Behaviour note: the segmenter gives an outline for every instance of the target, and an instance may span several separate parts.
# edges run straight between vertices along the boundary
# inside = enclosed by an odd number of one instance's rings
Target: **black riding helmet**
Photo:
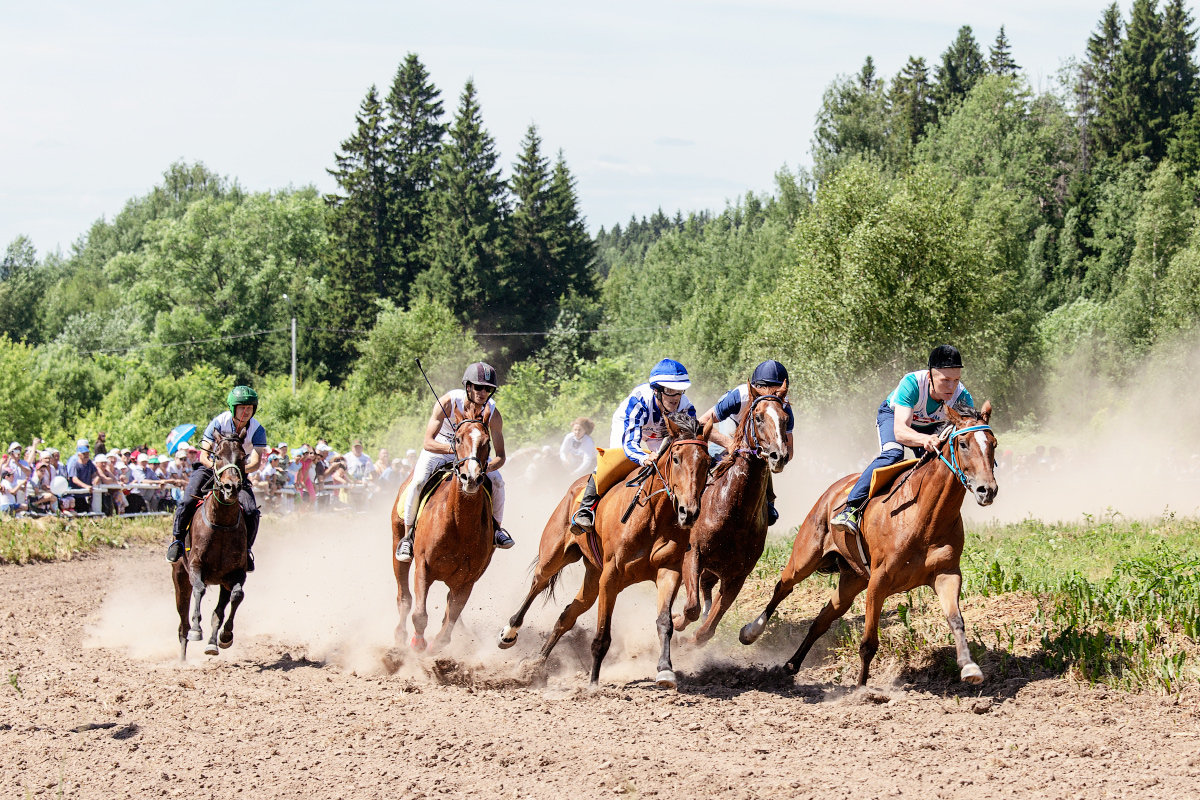
[[[963,368],[962,357],[958,349],[951,345],[942,344],[935,347],[930,354],[928,366],[931,369],[936,369]]]
[[[476,362],[471,364],[466,368],[462,380],[464,387],[469,383],[478,386],[485,386],[494,390],[498,388],[496,370],[490,365],[484,362]]]

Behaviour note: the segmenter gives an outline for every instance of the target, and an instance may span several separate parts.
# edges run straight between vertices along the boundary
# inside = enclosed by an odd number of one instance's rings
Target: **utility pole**
[[[281,298],[289,303],[289,309],[292,313],[291,318],[291,386],[293,397],[296,397],[296,378],[297,372],[296,349],[296,337],[297,333],[296,318],[294,315],[294,304],[287,294],[283,294]]]

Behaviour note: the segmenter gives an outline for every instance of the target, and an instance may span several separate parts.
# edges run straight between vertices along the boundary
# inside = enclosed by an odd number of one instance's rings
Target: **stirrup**
[[[577,535],[585,535],[594,532],[595,520],[595,506],[581,506],[572,517],[571,520],[570,530]]]

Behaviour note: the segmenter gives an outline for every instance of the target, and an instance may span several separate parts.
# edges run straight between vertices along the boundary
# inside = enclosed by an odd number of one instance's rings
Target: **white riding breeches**
[[[422,449],[414,466],[411,480],[413,489],[408,495],[404,510],[404,522],[406,531],[411,531],[417,511],[420,491],[428,479],[443,465],[455,461],[455,456],[451,454],[437,454]],[[492,511],[497,524],[502,524],[505,501],[505,486],[503,478],[499,470],[486,473],[492,484]]]

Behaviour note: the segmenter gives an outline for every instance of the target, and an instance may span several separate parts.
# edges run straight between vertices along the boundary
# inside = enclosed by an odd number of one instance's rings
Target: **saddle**
[[[869,579],[870,552],[864,536],[855,536],[843,529],[830,526],[830,538],[836,551],[851,567],[858,574],[865,579]],[[867,501],[863,506],[864,518],[866,508],[873,499],[885,493],[899,477],[917,464],[920,459],[907,459],[892,465],[875,470],[872,475]],[[846,487],[843,497],[848,496],[852,484]]]
[[[455,479],[453,464],[447,463],[439,467],[421,487],[418,497],[417,513],[414,519],[414,529],[433,493],[441,483]],[[486,494],[486,504],[489,516],[491,516],[492,492],[492,481],[485,473],[483,484],[483,488]],[[397,502],[398,508],[403,509],[415,488],[414,483],[410,482]]]

